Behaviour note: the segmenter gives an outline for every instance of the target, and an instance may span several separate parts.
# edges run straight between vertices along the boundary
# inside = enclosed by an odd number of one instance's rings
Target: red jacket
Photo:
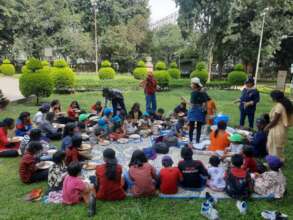
[[[7,149],[6,148],[6,145],[9,144],[8,140],[7,133],[2,126],[1,128],[0,126],[0,151],[3,150]]]
[[[76,148],[70,147],[66,150],[65,164],[68,165],[73,161],[79,161],[80,156],[78,150]]]
[[[146,81],[145,88],[145,92],[147,95],[151,95],[155,94],[157,87],[157,82],[153,76],[152,75],[148,75],[148,78],[147,76],[145,83]]]
[[[31,153],[27,152],[28,153],[25,153],[21,160],[19,170],[19,174],[20,178],[23,183],[29,183],[31,180],[31,178],[34,173],[37,169],[35,165],[36,165],[36,161],[34,157]]]

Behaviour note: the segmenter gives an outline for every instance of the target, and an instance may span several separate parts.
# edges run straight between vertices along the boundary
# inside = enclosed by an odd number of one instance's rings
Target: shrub
[[[46,72],[50,74],[52,70],[48,61],[44,60],[41,62],[41,63],[44,71],[48,71]]]
[[[247,79],[247,75],[244,71],[243,65],[242,64],[238,64],[234,66],[234,70],[228,74],[228,80],[230,84],[236,86],[243,85],[246,79]]]
[[[75,75],[72,69],[68,67],[68,65],[65,60],[56,60],[58,61],[54,61],[53,67],[51,73],[52,71],[53,79],[54,83],[56,92],[64,91],[65,90],[69,90],[74,88],[75,79]]]
[[[23,65],[21,69],[21,73],[25,73],[29,72],[29,68],[28,70],[27,65],[29,62],[29,61],[28,59],[25,63],[25,65]]]
[[[181,73],[179,69],[178,70],[176,62],[172,62],[170,65],[170,69],[168,70],[170,77],[172,77],[174,79],[179,79],[181,77]]]
[[[111,67],[111,62],[107,60],[104,60],[101,64],[102,67],[100,68],[99,72],[99,76],[101,80],[110,79],[114,79],[116,74],[115,70]]]
[[[204,62],[199,62],[196,67],[196,69],[192,72],[190,76],[191,78],[198,77],[204,85],[207,81],[208,77],[208,70],[207,72],[206,66]]]
[[[169,86],[170,80],[171,78],[168,72],[169,71],[163,70],[157,70],[155,71],[154,72],[154,76],[157,81],[159,86],[162,88],[170,87]]]
[[[4,75],[11,76],[15,74],[15,68],[13,64],[11,64],[10,60],[6,59],[4,59],[2,65],[0,67],[0,72],[4,74]]]
[[[140,60],[142,61],[140,61],[137,63],[137,67],[135,69],[134,68],[133,75],[135,79],[142,80],[146,78],[147,74],[147,69],[145,64],[144,61]]]
[[[33,58],[32,60],[31,58],[27,64],[26,71],[21,76],[19,80],[19,86],[21,93],[26,97],[30,97],[28,96],[35,95],[37,98],[37,103],[39,102],[39,98],[42,97],[48,97],[52,94],[54,86],[53,80],[48,73],[41,68],[41,61],[37,60]]]
[[[155,69],[158,70],[166,70],[167,68],[165,62],[161,61],[158,61],[155,66]]]

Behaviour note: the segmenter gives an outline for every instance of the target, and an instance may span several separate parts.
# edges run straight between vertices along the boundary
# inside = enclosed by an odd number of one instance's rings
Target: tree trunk
[[[209,48],[208,57],[208,78],[207,82],[210,82],[212,77],[212,71],[213,55],[213,46],[212,44]]]

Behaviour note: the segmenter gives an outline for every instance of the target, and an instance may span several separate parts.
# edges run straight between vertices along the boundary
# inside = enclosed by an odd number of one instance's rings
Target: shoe
[[[93,217],[96,213],[96,199],[94,195],[92,194],[91,193],[89,197],[88,212],[88,217]]]
[[[202,215],[208,219],[211,220],[219,220],[219,218],[218,211],[212,207],[210,203],[209,202],[205,202],[203,203],[202,204],[201,211],[201,215]]]
[[[206,192],[205,199],[206,197],[207,202],[208,202],[213,206],[217,203],[217,199],[212,196],[209,192]]]
[[[239,201],[239,199],[236,204],[237,207],[240,213],[244,215],[247,213],[247,202],[243,201]]]
[[[262,212],[261,211],[261,215],[264,219],[269,220],[286,220],[288,219],[288,215],[286,215],[276,211],[270,211],[266,210]]]

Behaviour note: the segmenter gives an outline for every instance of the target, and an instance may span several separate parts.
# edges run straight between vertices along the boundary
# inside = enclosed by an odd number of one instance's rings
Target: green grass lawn
[[[18,168],[19,158],[15,159],[6,159],[0,158],[0,219],[82,219],[86,218],[87,210],[83,205],[79,205],[72,207],[67,207],[60,205],[46,205],[39,203],[31,203],[22,201],[23,196],[32,189],[38,187],[46,188],[46,183],[27,185],[21,183],[18,176]],[[129,198],[121,202],[97,202],[97,214],[94,219],[187,219],[204,219],[200,214],[200,207],[202,200],[166,200],[157,198],[141,199],[135,199]],[[221,200],[217,206],[221,219],[229,220],[240,219],[261,219],[260,212],[266,209],[273,210],[279,210],[293,217],[293,172],[291,169],[293,166],[293,133],[291,129],[289,136],[289,145],[286,151],[287,161],[284,172],[287,177],[288,185],[288,193],[284,199],[272,201],[259,200],[249,201],[249,210],[247,216],[241,216],[238,211],[233,200]],[[238,108],[231,102],[240,96],[238,91],[231,91],[209,90],[210,96],[216,100],[219,111],[231,115],[231,125],[237,125],[239,118]],[[75,99],[79,101],[83,109],[89,109],[92,104],[98,99],[102,99],[100,93],[79,93],[71,95],[53,95],[48,99],[44,99],[41,101],[48,101],[57,98],[61,100],[64,111],[71,101]],[[158,105],[169,112],[180,102],[180,96],[188,97],[190,90],[186,89],[174,89],[168,92],[158,93]],[[5,111],[0,113],[0,121],[5,117],[12,117],[16,118],[21,111],[28,111],[35,113],[37,108],[32,102],[20,104],[11,104]],[[142,91],[125,91],[125,98],[128,109],[135,102],[140,102],[144,109],[144,96]],[[273,104],[268,95],[262,94],[261,98],[261,102],[258,106],[257,115],[269,111]]]

